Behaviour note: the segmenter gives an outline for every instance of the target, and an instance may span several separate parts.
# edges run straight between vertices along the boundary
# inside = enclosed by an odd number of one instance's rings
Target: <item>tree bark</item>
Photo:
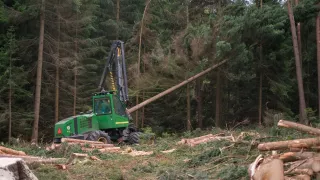
[[[39,120],[40,108],[41,88],[42,73],[43,53],[43,48],[44,34],[45,10],[45,0],[42,0],[41,2],[40,17],[40,24],[39,41],[38,60],[37,65],[37,69],[36,88],[35,98],[34,111],[34,121],[33,125],[32,136],[31,140],[33,143],[37,143],[38,139],[38,128]]]
[[[218,67],[222,65],[228,61],[228,59],[226,59],[203,71],[178,84],[160,93],[153,97],[148,99],[141,103],[127,110],[129,111],[126,112],[130,113],[134,112],[139,109],[156,100],[166,95],[183,86],[189,83],[206,74]]]
[[[197,114],[198,128],[202,129],[203,127],[202,109],[203,107],[202,100],[203,102],[202,91],[202,86],[203,82],[202,79],[197,79],[196,82],[196,90],[197,98],[196,96],[197,102]]]
[[[220,109],[221,101],[221,75],[220,68],[217,72],[217,77],[216,94],[216,102],[215,119],[215,126],[218,127],[222,128],[223,124],[222,126],[220,111],[221,113],[221,107]]]
[[[11,138],[12,132],[11,133],[12,127],[12,56],[10,52],[10,57],[9,62],[10,60],[9,64],[10,62],[9,69],[9,92],[8,96],[9,102],[8,107],[9,105],[9,114],[8,131],[8,140],[9,144],[11,142]]]
[[[320,119],[320,13],[318,13],[316,20],[316,31],[317,47],[317,64],[318,80],[318,115]]]
[[[262,67],[262,61],[263,55],[262,44],[260,44],[259,53],[260,55],[259,70],[260,68],[259,73],[259,113],[258,111],[259,115],[259,125],[262,126],[262,85],[263,75],[261,65]]]
[[[284,120],[280,120],[278,123],[279,128],[280,127],[283,127],[295,129],[301,131],[309,133],[309,134],[320,135],[320,129],[316,128],[315,128],[301,124],[289,121]]]
[[[305,100],[303,84],[302,72],[301,65],[299,49],[297,39],[295,24],[295,22],[293,14],[290,3],[290,1],[287,1],[288,11],[290,22],[291,27],[292,37],[294,52],[296,68],[296,72],[298,85],[299,97],[299,104],[300,118],[300,122],[305,124],[309,123],[308,122],[307,116],[305,111],[306,107]]]
[[[308,138],[306,139],[298,139],[294,140],[282,141],[272,142],[262,143],[258,145],[258,149],[261,151],[277,150],[282,149],[286,149],[292,147],[303,147],[308,148],[306,147],[316,146],[320,145],[320,138]]]
[[[76,22],[76,26],[75,41],[75,57],[74,74],[74,86],[73,99],[74,97],[73,102],[73,113],[74,117],[76,115],[76,111],[77,97],[77,67],[78,55],[77,50],[78,52],[78,41],[77,37],[78,31],[78,22]],[[76,21],[78,21],[78,11],[76,17]]]
[[[190,97],[190,88],[189,86],[191,85],[187,84],[187,130],[190,131],[191,129],[191,112]]]
[[[56,10],[57,16],[57,54],[55,63],[56,69],[55,86],[55,118],[54,123],[57,123],[59,119],[59,92],[60,72],[60,52],[59,54],[60,48],[60,13],[58,9],[60,5],[60,0],[58,0],[58,6]]]

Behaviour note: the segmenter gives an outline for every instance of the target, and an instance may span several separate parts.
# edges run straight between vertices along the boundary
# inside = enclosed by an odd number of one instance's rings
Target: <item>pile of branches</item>
[[[315,137],[313,138],[297,139],[291,140],[262,143],[258,145],[259,151],[272,151],[272,155],[265,157],[259,155],[253,163],[251,163],[248,170],[251,178],[251,180],[266,179],[270,180],[274,179],[297,180],[309,180],[313,178],[320,178],[320,137]],[[289,128],[309,133],[315,135],[320,136],[320,129],[315,128],[301,124],[289,121],[281,120],[278,122],[278,126],[281,127]],[[283,153],[278,153],[280,151]]]

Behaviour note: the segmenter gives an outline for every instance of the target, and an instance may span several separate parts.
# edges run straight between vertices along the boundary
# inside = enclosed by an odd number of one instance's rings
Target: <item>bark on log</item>
[[[103,142],[95,141],[84,140],[78,139],[67,138],[63,138],[62,137],[61,142],[80,143],[96,144],[105,144]]]
[[[287,152],[285,153],[280,155],[279,158],[280,159],[285,162],[289,162],[294,161],[306,159],[315,157],[319,157],[320,156],[316,153],[312,152]]]
[[[262,143],[258,145],[258,149],[261,151],[276,150],[283,149],[300,146],[307,147],[315,146],[319,146],[320,144],[320,138],[308,138],[306,139],[298,139],[294,140],[282,141],[274,142]]]
[[[288,176],[284,177],[284,180],[309,180],[312,178],[310,176],[306,175],[296,175],[298,176],[286,177]]]
[[[20,158],[24,160],[27,164],[35,164],[33,163],[40,164],[55,164],[61,161],[63,161],[66,159],[62,158],[42,158],[34,156],[25,156],[13,155],[5,154],[1,154],[0,157],[7,158]]]
[[[283,120],[279,120],[278,125],[280,127],[290,128],[305,132],[309,133],[310,134],[316,135],[320,135],[320,129],[316,128],[315,128],[301,124],[289,121]]]
[[[314,170],[312,171],[316,173],[320,172],[320,159],[319,157],[316,157],[307,159],[303,160],[299,160],[291,163],[287,163],[292,167],[295,167],[293,168],[288,168],[291,169],[309,169]]]
[[[98,144],[92,143],[94,144],[82,143],[75,142],[73,143],[68,143],[68,145],[80,145],[82,147],[97,148],[101,148],[114,147],[114,145],[112,144]]]
[[[288,174],[292,175],[296,174],[297,175],[301,175],[299,174],[304,175],[312,176],[314,173],[312,169],[295,169],[293,170],[289,173]]]
[[[119,147],[106,147],[108,148],[97,149],[99,151],[103,153],[104,152],[118,152],[122,149]],[[93,148],[84,148],[83,146],[82,150],[86,152],[94,151],[96,149]]]
[[[18,151],[8,148],[1,146],[0,147],[0,151],[1,151],[6,154],[17,155],[23,156],[27,154],[26,153],[22,151]]]

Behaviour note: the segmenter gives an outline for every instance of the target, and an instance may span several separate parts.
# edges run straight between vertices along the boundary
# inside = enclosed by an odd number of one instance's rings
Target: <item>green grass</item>
[[[187,179],[219,179],[223,180],[234,179],[248,179],[247,168],[250,163],[260,154],[256,147],[258,143],[272,141],[286,140],[296,138],[306,138],[308,135],[293,130],[275,127],[260,129],[256,127],[239,128],[232,132],[224,132],[227,135],[232,134],[236,139],[240,134],[243,140],[236,143],[225,141],[220,141],[203,144],[193,147],[175,144],[183,138],[187,138],[196,137],[210,133],[214,134],[223,132],[224,131],[217,129],[213,129],[210,131],[203,131],[197,130],[180,134],[170,134],[164,133],[161,137],[157,137],[155,144],[143,144],[130,147],[137,150],[150,151],[154,151],[154,155],[146,156],[132,157],[128,155],[113,153],[102,153],[95,151],[89,154],[98,157],[104,161],[90,161],[69,166],[67,170],[58,170],[54,165],[44,165],[31,167],[38,178],[47,180],[54,179],[75,179],[79,180],[86,179],[109,179],[120,180],[124,179],[131,180],[139,179],[143,180],[152,179],[166,180]],[[9,146],[15,149],[24,151],[28,154],[32,155],[48,157],[60,157],[68,158],[72,152],[84,153],[79,146],[75,146],[70,147],[64,146],[58,151],[47,151],[42,147],[37,147],[22,143]],[[176,148],[174,152],[167,154],[162,153],[163,150],[167,150]],[[126,145],[121,148],[125,149]]]

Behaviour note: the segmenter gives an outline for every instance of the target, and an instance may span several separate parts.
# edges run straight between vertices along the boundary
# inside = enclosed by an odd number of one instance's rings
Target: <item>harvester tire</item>
[[[131,132],[129,135],[128,139],[128,143],[133,144],[138,144],[139,143],[140,135],[142,133],[138,132]]]
[[[86,140],[95,141],[100,141],[105,143],[106,144],[110,144],[112,143],[109,135],[107,135],[109,134],[103,131],[97,130],[98,131],[93,131],[89,133],[86,139]]]

